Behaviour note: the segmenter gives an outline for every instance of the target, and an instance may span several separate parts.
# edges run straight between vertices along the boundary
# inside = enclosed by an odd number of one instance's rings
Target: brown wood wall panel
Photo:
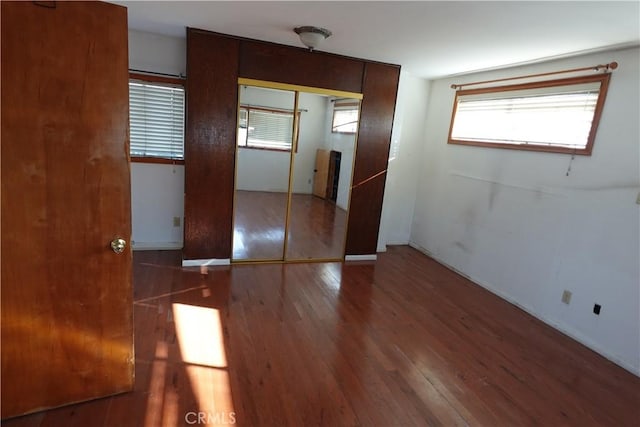
[[[400,71],[400,67],[376,63],[366,63],[363,84],[363,98],[353,181],[353,188],[351,197],[346,248],[346,255],[372,254],[376,253],[386,174],[393,119]]]
[[[185,155],[185,214],[184,259],[229,258],[231,253],[232,235],[232,213],[234,182],[236,127],[237,123],[237,89],[239,40],[193,29],[187,29],[187,67],[188,77],[186,85],[187,108],[186,114]]]
[[[239,73],[241,77],[269,81],[361,93],[364,61],[339,56],[320,52],[311,52],[305,49],[255,41],[242,40],[240,44],[240,58]]]

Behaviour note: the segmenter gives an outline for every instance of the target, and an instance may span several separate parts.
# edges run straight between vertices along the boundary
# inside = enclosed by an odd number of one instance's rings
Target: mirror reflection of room
[[[341,98],[313,93],[299,92],[297,115],[293,113],[295,102],[295,92],[240,85],[240,96],[237,163],[236,168],[236,195],[234,211],[233,261],[310,260],[343,259],[347,219],[359,112],[359,100]],[[287,209],[289,190],[291,190],[290,205]]]
[[[293,142],[293,114],[295,99],[295,92],[240,85],[240,102],[238,114],[238,142],[236,162],[236,184],[234,213],[233,260],[281,260],[283,256],[289,182],[290,162],[290,153]]]
[[[289,222],[289,229],[286,256],[286,260],[331,259],[341,259],[344,254],[348,206],[349,202],[358,117],[359,101],[301,92],[299,96],[299,104],[308,110],[301,117],[300,131],[297,149],[294,160],[293,190]]]

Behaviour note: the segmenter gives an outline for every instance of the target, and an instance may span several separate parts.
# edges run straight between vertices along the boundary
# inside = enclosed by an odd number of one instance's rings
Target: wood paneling
[[[315,51],[311,52],[305,49],[292,47],[257,41],[244,40],[240,41],[240,58],[239,73],[241,77],[269,81],[345,91],[361,93],[364,62],[359,60]]]
[[[218,416],[210,425],[229,425],[232,411],[238,426],[620,426],[637,426],[640,415],[640,379],[526,313],[409,247],[390,247],[373,263],[318,263],[279,265],[240,265],[199,269],[181,269],[179,252],[149,251],[134,253],[136,348],[136,392],[5,422],[2,427],[88,426],[125,427],[187,425],[186,414],[199,411]],[[222,353],[225,363],[195,364],[194,356]],[[184,323],[175,309],[178,305],[182,313],[192,311],[192,321],[203,320],[196,327]]]
[[[374,63],[366,63],[363,84],[363,99],[361,107],[361,113],[349,216],[346,250],[346,255],[372,254],[376,253],[381,213],[392,128],[400,69],[396,66]]]
[[[108,246],[115,235],[130,241],[130,176],[128,158],[128,94],[127,21],[126,8],[99,2],[52,2],[52,7],[43,7],[30,2],[1,2],[1,40],[2,228],[1,248],[2,316],[2,418],[35,410],[127,391],[133,387],[133,329],[130,249],[117,256]]]
[[[235,167],[235,155],[238,93],[237,89],[239,40],[192,29],[187,30],[187,61],[188,79],[186,85],[187,108],[185,144],[185,218],[184,259],[230,258],[232,239],[232,213]]]

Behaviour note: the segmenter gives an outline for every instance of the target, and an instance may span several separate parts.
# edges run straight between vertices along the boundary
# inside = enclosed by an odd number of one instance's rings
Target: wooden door
[[[2,418],[131,390],[134,370],[131,272],[131,253],[129,249],[118,255],[109,246],[116,235],[130,241],[130,193],[128,147],[128,69],[126,9],[112,4],[92,2],[1,2],[1,227],[1,341],[1,392]]]
[[[326,150],[318,149],[316,153],[315,167],[314,171],[313,194],[321,198],[326,198],[327,192],[327,184],[329,169],[330,151]]]

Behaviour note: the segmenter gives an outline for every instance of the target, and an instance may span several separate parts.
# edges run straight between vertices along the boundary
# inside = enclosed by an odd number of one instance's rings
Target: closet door
[[[294,141],[294,120],[295,92],[291,91],[240,85],[239,98],[235,193],[234,210],[233,248],[232,259],[236,261],[282,261],[284,256],[292,145]]]
[[[124,7],[99,2],[1,2],[1,133],[2,137],[1,156],[1,266],[2,418],[132,390],[134,369],[130,237],[130,195],[128,141],[128,102],[127,15]]]

